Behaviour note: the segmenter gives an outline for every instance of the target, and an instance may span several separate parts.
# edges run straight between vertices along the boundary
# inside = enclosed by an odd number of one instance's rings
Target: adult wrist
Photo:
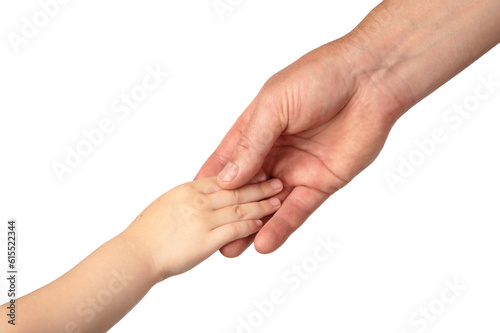
[[[353,48],[352,54],[364,62],[364,75],[394,94],[401,104],[399,116],[473,62],[500,42],[500,3],[496,0],[427,0],[413,1],[385,0],[378,6],[350,33],[346,37]]]

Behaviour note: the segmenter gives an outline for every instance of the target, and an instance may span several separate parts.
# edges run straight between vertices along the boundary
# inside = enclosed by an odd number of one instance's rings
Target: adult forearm
[[[347,37],[354,46],[352,55],[353,59],[364,59],[364,73],[369,75],[370,79],[392,91],[402,103],[401,114],[468,66],[500,42],[500,0],[428,0],[410,1],[386,0],[373,10]]]

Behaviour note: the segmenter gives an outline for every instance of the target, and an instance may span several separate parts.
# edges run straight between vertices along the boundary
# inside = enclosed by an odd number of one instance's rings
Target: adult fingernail
[[[218,176],[218,180],[224,182],[229,182],[233,180],[236,176],[238,172],[239,169],[237,165],[231,162],[228,162],[222,171],[220,172]]]
[[[275,179],[270,182],[271,187],[275,190],[281,189],[282,185],[280,181],[277,179]]]

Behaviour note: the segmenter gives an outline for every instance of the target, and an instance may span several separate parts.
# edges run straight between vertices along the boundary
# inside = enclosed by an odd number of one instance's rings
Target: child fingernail
[[[256,223],[257,227],[261,227],[263,224],[264,223],[260,220],[257,220]]]
[[[273,189],[276,190],[280,189],[282,185],[281,186],[281,182],[277,179],[275,179],[271,181],[270,184]]]
[[[271,198],[270,201],[269,201],[272,206],[279,206],[281,203],[279,199],[277,198]]]
[[[258,182],[262,182],[268,179],[267,178],[267,177],[265,173],[261,171],[251,180],[258,183]]]

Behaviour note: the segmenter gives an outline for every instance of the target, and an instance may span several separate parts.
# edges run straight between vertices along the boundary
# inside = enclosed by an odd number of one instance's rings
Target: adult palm
[[[341,39],[325,45],[307,54],[269,79],[256,97],[235,123],[219,146],[202,167],[196,178],[216,175],[225,167],[217,182],[224,188],[236,188],[252,180],[273,177],[281,179],[286,187],[279,197],[283,202],[282,206],[268,221],[255,237],[255,248],[262,253],[269,253],[275,250],[332,194],[345,185],[374,160],[380,151],[392,126],[400,114],[409,107],[411,92],[400,93],[403,84],[389,72],[375,66],[369,55],[351,44],[347,36]],[[252,236],[228,244],[220,250],[225,256],[232,257],[240,255],[253,240]],[[395,87],[399,87],[397,92],[390,87],[393,82]]]

